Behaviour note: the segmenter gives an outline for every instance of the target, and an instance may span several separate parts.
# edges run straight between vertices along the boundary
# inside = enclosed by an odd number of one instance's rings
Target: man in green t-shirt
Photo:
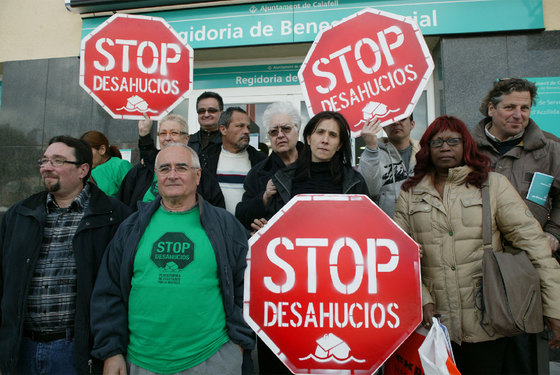
[[[196,192],[201,174],[200,164],[196,152],[184,144],[172,143],[159,152],[155,162],[155,168],[160,197],[149,203],[144,204],[121,226],[107,250],[92,297],[92,327],[95,338],[93,355],[104,360],[104,374],[126,374],[127,364],[131,374],[191,374],[242,374],[243,351],[249,352],[254,347],[254,335],[243,319],[242,309],[243,293],[243,277],[248,247],[246,231],[233,215],[204,201]]]

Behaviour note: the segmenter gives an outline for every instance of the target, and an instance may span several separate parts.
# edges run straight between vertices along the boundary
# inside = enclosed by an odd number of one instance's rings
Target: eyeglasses
[[[450,138],[446,139],[438,139],[430,140],[429,145],[433,148],[438,148],[442,147],[444,143],[452,147],[457,145],[462,142],[462,138]]]
[[[277,137],[280,131],[284,134],[286,135],[290,133],[294,127],[289,125],[280,125],[277,127],[269,130],[268,133],[270,137]]]
[[[191,166],[190,166],[184,163],[178,163],[173,167],[169,164],[163,164],[156,169],[157,172],[161,175],[166,175],[170,174],[173,169],[176,173],[182,175],[187,174],[191,168],[192,169],[195,170],[199,168]]]
[[[39,167],[47,166],[45,164],[50,163],[52,167],[60,167],[65,164],[69,164],[78,165],[84,164],[81,162],[73,161],[69,161],[62,159],[52,159],[42,158],[37,161]]]
[[[200,115],[204,114],[207,112],[210,114],[215,114],[220,111],[219,110],[219,109],[211,107],[209,108],[199,108],[197,109],[197,113]]]
[[[168,135],[170,135],[172,137],[179,137],[177,136],[188,134],[185,132],[174,130],[172,130],[168,132],[166,131],[160,131],[158,132],[158,136],[163,137],[161,136],[165,137]]]

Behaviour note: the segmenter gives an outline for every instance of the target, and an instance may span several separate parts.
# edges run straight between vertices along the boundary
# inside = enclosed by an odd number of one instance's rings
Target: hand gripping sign
[[[331,373],[373,374],[421,322],[421,290],[418,245],[365,195],[298,195],[291,200],[269,221],[268,225],[251,237],[247,268],[245,273],[244,316],[250,326],[290,370],[296,374]]]
[[[143,119],[143,113],[147,114],[153,119],[161,119],[192,92],[193,70],[193,52],[190,46],[161,18],[121,14],[115,14],[90,33],[82,40],[80,56],[80,85],[115,119]]]
[[[412,112],[435,66],[418,25],[410,18],[374,9],[368,8],[348,17],[332,27],[319,32],[299,71],[299,78],[309,112],[313,114],[326,110],[337,111],[343,114],[348,121],[353,137],[358,136],[366,120],[374,116],[380,119],[382,127],[409,116]]]

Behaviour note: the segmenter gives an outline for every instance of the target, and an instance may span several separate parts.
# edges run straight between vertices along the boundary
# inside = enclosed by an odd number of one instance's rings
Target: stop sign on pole
[[[245,273],[244,316],[249,325],[290,370],[296,374],[333,373],[372,374],[421,323],[421,289],[418,245],[365,195],[298,195],[270,220],[268,225],[251,237],[247,268]]]
[[[144,112],[153,119],[161,119],[192,92],[193,62],[193,50],[170,26],[166,21],[160,18],[121,14],[115,14],[94,30],[81,41],[80,84],[114,119],[142,119]]]
[[[299,78],[309,111],[313,114],[326,110],[337,111],[343,114],[348,121],[353,136],[358,136],[366,120],[374,116],[380,119],[384,126],[409,116],[412,112],[433,70],[434,65],[429,51],[417,23],[410,18],[374,9],[367,8],[352,15],[330,28],[319,32],[299,71]]]

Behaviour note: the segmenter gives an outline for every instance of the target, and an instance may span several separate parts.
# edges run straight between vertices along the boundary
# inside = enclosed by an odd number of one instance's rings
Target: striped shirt
[[[72,328],[74,324],[77,284],[76,276],[77,272],[72,242],[80,222],[89,203],[90,195],[90,189],[87,184],[70,205],[65,208],[60,208],[50,194],[47,195],[46,208],[46,217],[41,248],[29,289],[24,325],[26,330],[35,331],[58,331],[68,328]]]

